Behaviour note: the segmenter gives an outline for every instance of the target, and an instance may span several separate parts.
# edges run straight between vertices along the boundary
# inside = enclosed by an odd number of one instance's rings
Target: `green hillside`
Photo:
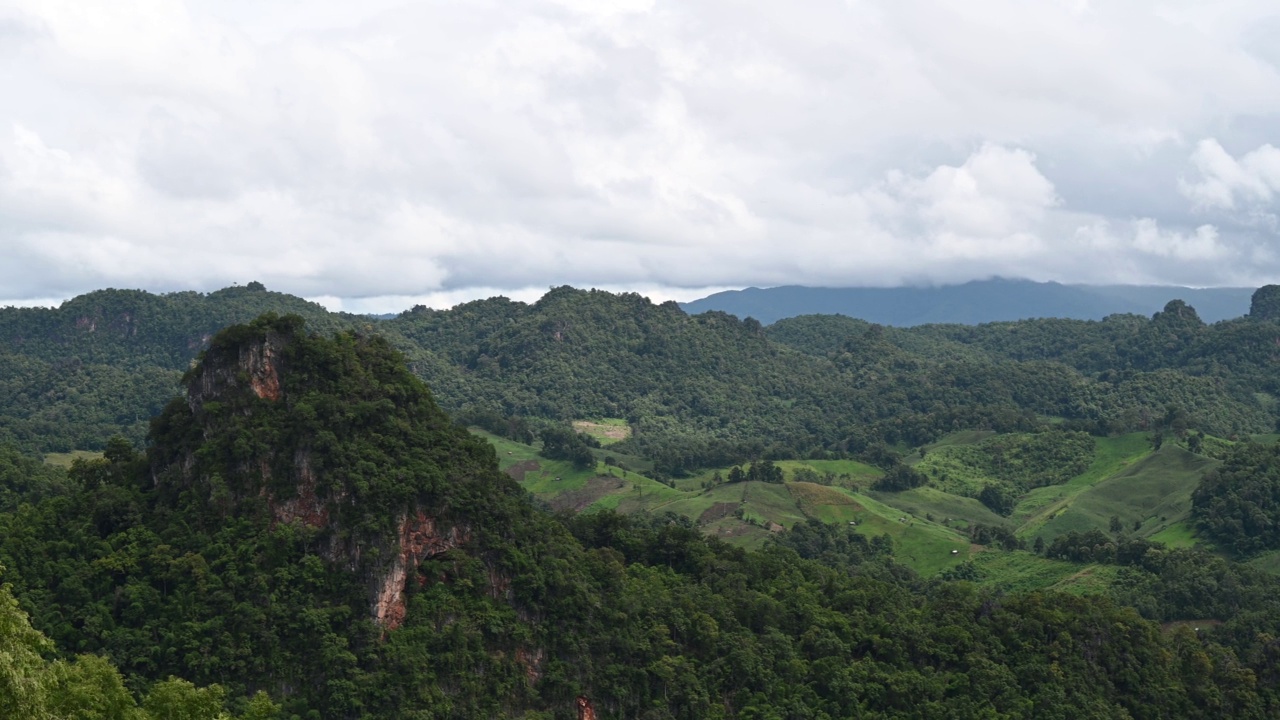
[[[1023,526],[1023,532],[1043,538],[1048,541],[1066,532],[1108,528],[1112,518],[1117,518],[1125,531],[1141,536],[1151,536],[1168,531],[1186,520],[1191,510],[1191,494],[1205,474],[1218,464],[1215,460],[1194,455],[1176,446],[1166,446],[1112,475],[1086,488],[1066,502],[1059,505],[1032,531],[1027,524]]]
[[[48,688],[69,687],[72,658],[125,689],[102,694],[143,713],[166,694],[217,699],[185,717],[386,718],[575,718],[584,701],[600,717],[1273,717],[1280,708],[1271,639],[1280,627],[1280,582],[1272,539],[1242,556],[1217,539],[1250,523],[1274,523],[1272,449],[1248,441],[1275,432],[1272,322],[1262,318],[1205,326],[1186,305],[1171,304],[1154,318],[892,332],[853,322],[819,348],[822,320],[797,325],[787,348],[753,323],[716,313],[695,317],[639,297],[559,288],[533,306],[497,299],[443,311],[414,310],[381,324],[304,307],[317,321],[271,315],[206,336],[203,329],[253,307],[302,302],[254,286],[199,297],[109,291],[58,310],[2,315],[0,428],[14,444],[0,449],[0,575],[24,613],[0,612],[0,652],[22,646],[24,666]],[[0,669],[0,715],[18,702]],[[52,707],[53,690],[20,707]],[[66,717],[115,717],[61,709]]]

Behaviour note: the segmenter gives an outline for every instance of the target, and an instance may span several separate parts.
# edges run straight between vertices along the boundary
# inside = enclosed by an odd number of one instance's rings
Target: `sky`
[[[529,301],[557,285],[639,291],[657,300],[691,300],[728,287],[943,285],[996,276],[1059,282],[1251,287],[1280,281],[1280,8],[1268,1],[1049,0],[728,2],[713,0],[483,0],[414,2],[310,0],[0,0],[0,304],[47,304],[104,287],[207,291],[252,281],[354,312],[394,312],[418,303],[438,307],[495,294]]]

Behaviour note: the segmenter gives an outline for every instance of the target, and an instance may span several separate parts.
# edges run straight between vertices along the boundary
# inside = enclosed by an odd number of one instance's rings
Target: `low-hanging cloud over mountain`
[[[521,296],[557,283],[640,290],[685,300],[704,288],[783,284],[842,285],[961,281],[995,275],[1075,282],[1253,285],[1280,280],[1276,216],[1280,190],[1280,52],[1273,41],[1280,22],[1270,3],[922,2],[723,3],[714,1],[345,3],[233,2],[6,0],[0,6],[0,179],[0,300],[56,298],[103,286],[210,289],[255,278],[276,289],[360,307],[449,302],[499,291]]]

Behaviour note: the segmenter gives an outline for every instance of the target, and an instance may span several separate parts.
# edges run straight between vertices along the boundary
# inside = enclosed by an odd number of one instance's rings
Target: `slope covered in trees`
[[[57,308],[0,308],[0,441],[44,452],[102,448],[108,438],[119,433],[139,444],[145,436],[148,422],[178,389],[177,379],[217,331],[231,324],[248,321],[267,311],[298,313],[319,329],[332,330],[353,325],[359,318],[330,314],[321,307],[292,296],[267,291],[258,282],[202,295],[191,291],[161,295],[129,290],[104,290],[73,298]]]
[[[618,451],[653,459],[664,476],[754,459],[865,451],[878,443],[920,445],[955,429],[1034,430],[1052,417],[1097,435],[1158,428],[1172,408],[1190,426],[1221,436],[1273,431],[1276,423],[1275,323],[1261,311],[1241,320],[1207,326],[1184,304],[1176,301],[1152,318],[1119,315],[1100,322],[1048,320],[966,327],[883,328],[837,316],[798,318],[769,327],[716,312],[690,317],[673,304],[653,305],[640,296],[557,288],[532,306],[495,297],[439,312],[420,307],[385,322],[339,315],[254,285],[201,296],[190,292],[159,296],[130,291],[105,291],[75,299],[57,310],[7,309],[0,312],[0,438],[30,450],[100,449],[117,432],[139,444],[148,418],[159,411],[175,389],[178,376],[218,328],[268,309],[300,313],[318,329],[377,332],[406,355],[415,373],[430,383],[444,408],[530,430],[583,418],[620,418],[634,431]]]
[[[1217,609],[1236,635],[1169,631],[1106,598],[1043,593],[1001,595],[961,582],[926,582],[892,561],[887,543],[873,542],[843,526],[804,523],[753,553],[718,543],[675,516],[629,517],[606,512],[557,518],[542,512],[498,469],[493,449],[453,424],[385,341],[364,335],[309,336],[298,318],[269,317],[221,332],[186,378],[187,393],[156,419],[146,453],[114,440],[102,459],[76,464],[66,485],[0,516],[0,560],[23,608],[64,654],[91,652],[110,658],[145,707],[174,692],[169,674],[226,688],[232,712],[270,711],[250,693],[265,691],[288,717],[376,718],[573,717],[586,705],[600,717],[688,718],[997,716],[1016,717],[1272,717],[1280,708],[1272,661],[1257,633],[1276,617],[1264,579],[1241,575],[1237,607]],[[0,643],[14,636],[31,648],[40,641],[19,622],[0,627]],[[1158,608],[1173,620],[1187,615],[1172,598]],[[1141,570],[1162,574],[1168,563]]]

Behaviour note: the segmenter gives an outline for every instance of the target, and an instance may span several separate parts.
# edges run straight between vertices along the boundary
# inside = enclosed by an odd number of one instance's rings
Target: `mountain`
[[[1269,432],[1276,426],[1275,326],[1264,301],[1250,317],[1207,326],[1189,305],[1173,302],[1154,316],[1116,315],[1103,321],[1037,320],[975,326],[951,325],[887,328],[839,316],[805,316],[765,326],[718,311],[689,316],[674,303],[653,304],[639,295],[557,288],[532,305],[497,297],[438,311],[419,307],[384,321],[327,312],[317,305],[253,285],[204,295],[103,291],[69,301],[56,310],[0,310],[0,439],[31,451],[99,450],[116,433],[142,444],[149,421],[180,388],[179,378],[217,330],[253,311],[297,312],[319,331],[349,330],[381,336],[405,356],[413,373],[430,384],[441,407],[492,429],[503,423],[539,434],[574,421],[605,420],[627,426],[631,434],[616,450],[655,461],[658,475],[677,476],[765,456],[780,458],[861,452],[877,443],[920,445],[959,427],[1026,431],[1050,418],[1096,434],[1145,430],[1173,404],[1189,414],[1191,426],[1222,436]]]
[[[878,288],[817,288],[793,286],[726,291],[680,305],[690,315],[716,310],[770,324],[781,319],[810,314],[840,314],[888,326],[904,327],[935,323],[974,324],[1035,318],[1100,319],[1112,314],[1131,313],[1150,316],[1172,299],[1181,299],[1196,307],[1207,323],[1241,316],[1248,312],[1252,288],[1194,288],[1151,286],[1104,286],[1068,285],[999,278],[950,286]]]
[[[120,671],[84,655],[73,665],[112,685],[116,710],[74,706],[55,717],[136,717],[119,687],[144,695],[152,716],[215,720],[225,704],[240,716],[366,720],[398,718],[646,718],[676,720],[788,717],[1273,717],[1280,704],[1271,631],[1280,615],[1276,580],[1192,551],[1171,551],[1143,542],[1072,535],[1054,541],[1054,553],[1129,564],[1123,588],[1141,599],[1146,617],[1101,595],[998,592],[942,578],[926,582],[892,560],[892,540],[864,537],[847,524],[802,523],[751,553],[705,537],[680,516],[550,515],[499,471],[493,448],[452,422],[386,339],[364,333],[312,334],[297,316],[270,315],[219,331],[183,379],[186,395],[173,399],[153,422],[145,453],[117,438],[100,458],[75,464],[62,487],[47,483],[0,517],[0,560],[9,589],[0,589],[0,651],[22,663],[0,665],[0,710],[31,718],[43,703],[31,684],[57,672],[41,655],[95,653]],[[1222,632],[1199,635],[1154,622],[1208,617],[1226,621]],[[172,675],[219,688],[208,703]],[[574,326],[549,325],[550,342],[571,342]],[[93,690],[83,678],[70,686],[84,704]],[[759,329],[748,325],[731,332],[756,337]],[[560,302],[591,296],[564,291]],[[164,701],[186,691],[191,703]]]

